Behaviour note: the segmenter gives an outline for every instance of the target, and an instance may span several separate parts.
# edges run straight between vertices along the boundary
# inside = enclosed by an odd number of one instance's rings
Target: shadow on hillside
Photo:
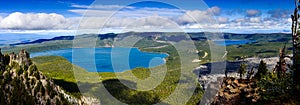
[[[101,83],[98,83],[78,82],[78,84],[71,82],[67,82],[63,80],[59,79],[54,79],[54,83],[58,85],[68,92],[73,93],[77,93],[81,92],[83,94],[87,94],[90,96],[96,97],[100,98],[102,104],[105,103],[109,104],[118,103],[113,101],[114,98],[120,101],[120,102],[132,105],[141,104],[155,104],[160,102],[159,96],[155,93],[147,91],[137,91],[133,89],[129,88],[125,85],[123,83],[125,82],[126,84],[136,88],[136,83],[126,80],[122,80],[122,83],[120,80],[116,79],[112,79],[103,81],[101,85]],[[109,92],[102,92],[104,91],[103,89],[107,90]],[[80,86],[80,91],[78,87],[78,86]],[[160,103],[164,105],[166,103]]]
[[[80,91],[76,83],[70,82],[65,81],[61,79],[53,79],[55,84],[59,85],[61,87],[68,92],[72,93],[76,93],[80,92]]]
[[[122,80],[122,82],[119,81],[121,80],[115,79],[112,79],[108,80],[102,81],[102,85],[101,83],[92,83],[80,82],[79,84],[81,91],[83,94],[87,93],[88,95],[92,95],[93,97],[97,97],[101,100],[101,104],[118,104],[125,103],[131,105],[139,105],[143,104],[146,105],[155,104],[159,102],[160,102],[160,100],[157,94],[152,92],[146,91],[137,91],[133,89],[128,88],[127,86],[122,83],[123,82],[124,82],[128,85],[131,85],[132,87],[136,87],[136,83],[126,80]]]
[[[216,62],[203,64],[204,67],[207,67],[205,68],[198,68],[193,70],[193,74],[194,72],[195,74],[201,76],[199,75],[215,74],[223,74],[225,73],[224,69],[226,69],[229,73],[233,72],[237,72],[237,71],[239,68],[241,62],[239,61],[227,61],[225,62]],[[212,72],[212,68],[214,69]],[[227,68],[224,68],[225,67]]]
[[[127,104],[135,104],[133,105],[140,104],[155,104],[159,102],[160,102],[160,100],[157,94],[148,92],[149,91],[137,91],[133,89],[128,88],[128,87],[123,84],[124,82],[128,85],[131,85],[131,87],[135,87],[136,89],[136,83],[130,81],[124,80],[123,79],[121,83],[120,80],[116,79],[111,79],[109,80],[103,81],[103,84],[105,88],[109,91],[109,93],[117,99]]]

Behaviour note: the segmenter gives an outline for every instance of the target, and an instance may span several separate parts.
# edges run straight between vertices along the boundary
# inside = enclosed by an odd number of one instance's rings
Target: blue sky
[[[66,0],[0,0],[0,32],[31,31],[44,30],[48,31],[63,30],[70,32],[70,30],[78,30],[78,28],[91,29],[99,30],[101,28],[107,32],[141,31],[155,31],[159,30],[164,31],[178,31],[178,29],[190,32],[205,31],[213,31],[230,32],[243,33],[290,32],[290,21],[289,17],[293,10],[293,0],[202,0],[164,0],[146,1],[140,2],[140,0]]]

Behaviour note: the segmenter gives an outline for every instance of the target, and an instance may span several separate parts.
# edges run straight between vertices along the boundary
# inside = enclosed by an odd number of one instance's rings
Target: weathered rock
[[[239,80],[234,78],[224,78],[224,80],[221,86],[222,86],[214,100],[212,104],[215,105],[231,105],[250,104],[257,101],[260,97],[258,93],[256,93],[259,89],[256,84],[256,81],[240,79]]]
[[[241,91],[237,88],[233,89],[232,89],[228,92],[231,94],[241,93],[239,92]]]
[[[1,74],[4,78],[3,77],[3,82],[0,82],[0,85],[4,88],[0,88],[0,96],[5,96],[4,101],[0,101],[0,104],[32,104],[45,105],[50,103],[51,104],[79,104],[78,101],[70,101],[71,99],[76,100],[78,99],[76,98],[72,98],[68,100],[67,101],[66,95],[63,90],[58,87],[60,86],[55,85],[53,80],[49,79],[40,72],[38,70],[32,62],[31,63],[30,57],[28,52],[22,49],[18,55],[14,54],[16,53],[10,53],[7,57],[7,55],[3,56],[0,49],[0,60],[1,65],[4,65],[5,67],[3,74]],[[12,98],[16,98],[17,99],[12,99]],[[7,62],[5,63],[2,62]]]
[[[3,62],[4,61],[4,57],[1,51],[1,47],[0,50],[0,62]]]

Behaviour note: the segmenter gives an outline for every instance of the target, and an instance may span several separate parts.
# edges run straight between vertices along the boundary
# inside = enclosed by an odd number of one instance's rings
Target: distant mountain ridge
[[[73,40],[74,38],[74,36],[58,36],[60,37],[55,37],[51,39],[40,39],[28,42],[24,42],[12,44],[9,44],[12,46],[26,44],[34,44],[41,43],[49,41],[62,40]]]
[[[49,39],[40,39],[32,41],[26,42],[17,43],[13,44],[10,44],[10,46],[22,45],[29,44],[35,44],[52,41],[65,40],[69,40],[71,41],[75,39],[76,38],[77,39],[89,37],[99,38],[99,40],[109,39],[109,38],[113,39],[117,37],[120,38],[121,38],[132,35],[140,35],[144,37],[154,38],[156,37],[160,37],[160,39],[165,39],[165,40],[178,42],[178,41],[187,39],[189,38],[184,38],[182,37],[184,33],[176,32],[129,32],[125,33],[121,33],[117,34],[113,33],[101,34],[86,34],[75,36],[60,36]],[[247,34],[227,33],[220,33],[224,36],[220,38],[223,39],[243,39],[258,40],[272,42],[282,42],[291,40],[290,35],[292,34],[286,33],[265,33]],[[191,39],[192,40],[198,41],[201,40],[207,40],[207,36],[216,34],[217,33],[205,32],[199,32],[197,33],[187,33]]]

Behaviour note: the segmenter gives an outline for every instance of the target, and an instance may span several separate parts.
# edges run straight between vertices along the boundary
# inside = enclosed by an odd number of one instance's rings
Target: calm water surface
[[[121,72],[127,70],[128,70],[139,67],[143,67],[148,68],[161,65],[165,63],[165,62],[164,58],[168,56],[167,54],[145,52],[141,52],[138,48],[83,48],[72,48],[74,49],[69,49],[55,50],[43,52],[33,53],[32,52],[31,57],[41,56],[52,55],[61,56],[67,59],[71,62],[91,72]]]

